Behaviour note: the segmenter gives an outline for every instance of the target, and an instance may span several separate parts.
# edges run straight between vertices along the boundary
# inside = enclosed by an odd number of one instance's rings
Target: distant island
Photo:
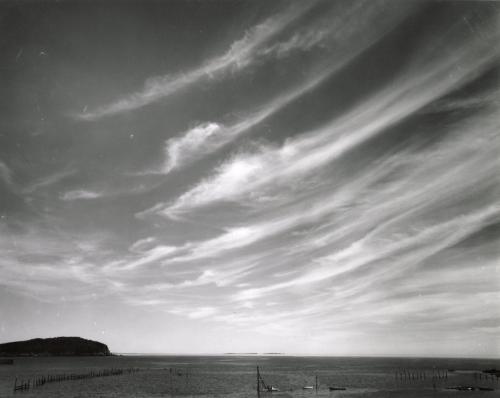
[[[251,352],[227,352],[223,354],[226,355],[284,355],[284,353],[276,352],[267,352],[263,353]]]
[[[108,356],[112,355],[106,345],[102,343],[77,337],[57,337],[53,338],[37,338],[29,340],[4,343],[0,345],[0,357],[29,356]]]

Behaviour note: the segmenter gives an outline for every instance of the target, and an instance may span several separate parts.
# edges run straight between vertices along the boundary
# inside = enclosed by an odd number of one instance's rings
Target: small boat
[[[473,386],[457,386],[453,387],[447,387],[446,389],[450,390],[465,391],[474,391],[477,389]]]
[[[266,391],[269,392],[279,392],[279,389],[273,386],[267,386],[267,387]]]
[[[342,390],[346,390],[346,388],[344,387],[329,387],[329,390],[332,391]]]
[[[304,386],[303,389],[306,390],[313,390],[314,388],[314,386]]]

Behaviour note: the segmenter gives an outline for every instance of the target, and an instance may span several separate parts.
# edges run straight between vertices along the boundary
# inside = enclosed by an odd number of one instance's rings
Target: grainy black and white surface
[[[309,354],[368,355],[498,356],[500,352],[499,273],[499,97],[498,72],[500,3],[455,1],[277,1],[238,1],[92,2],[80,1],[0,2],[0,341],[74,334],[106,343],[114,352],[279,352]]]

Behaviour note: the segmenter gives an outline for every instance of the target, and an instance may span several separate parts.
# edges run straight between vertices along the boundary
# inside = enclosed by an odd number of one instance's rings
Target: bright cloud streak
[[[98,198],[102,196],[102,194],[97,192],[84,190],[76,190],[72,191],[69,191],[65,193],[61,196],[61,199],[65,201],[80,200],[90,199],[94,199]]]
[[[95,120],[102,117],[140,108],[173,94],[203,79],[215,77],[232,69],[242,69],[251,64],[256,53],[260,46],[284,29],[291,23],[305,13],[315,2],[311,2],[307,5],[295,5],[279,15],[271,17],[247,31],[243,37],[232,44],[227,52],[222,55],[209,60],[199,67],[178,74],[168,75],[148,79],[142,90],[131,94],[108,105],[102,106],[93,111],[88,111],[78,115],[79,118],[86,120]]]

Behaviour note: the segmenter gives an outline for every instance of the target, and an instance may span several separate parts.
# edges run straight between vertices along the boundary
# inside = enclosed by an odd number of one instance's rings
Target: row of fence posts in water
[[[121,368],[117,369],[113,368],[114,369],[107,369],[96,371],[92,371],[81,374],[70,373],[72,374],[61,374],[41,376],[31,379],[18,381],[16,377],[14,384],[14,392],[30,390],[30,388],[36,388],[44,385],[50,383],[72,380],[81,380],[100,377],[114,376],[134,373],[140,370],[137,368]]]
[[[428,379],[435,380],[448,380],[448,370],[433,369],[432,373],[428,373],[428,372],[424,370],[419,370],[403,369],[395,371],[395,379],[400,382],[410,382],[420,380],[424,380]]]
[[[30,389],[42,386],[48,383],[60,382],[70,380],[81,380],[99,377],[112,376],[135,373],[140,370],[137,368],[129,368],[125,369],[109,369],[98,371],[92,371],[82,374],[62,374],[42,376],[33,379],[21,380],[15,379],[14,386],[14,392],[30,390]],[[169,368],[169,376],[170,394],[173,395],[174,391],[173,376],[185,376],[185,384],[187,388],[189,377],[189,369],[181,370],[182,369]]]
[[[436,388],[436,383],[444,380],[448,380],[448,370],[433,369],[430,373],[424,370],[399,369],[395,373],[395,378],[397,382],[402,383],[410,383],[417,382],[420,380],[431,380],[433,384],[434,388]],[[473,376],[476,383],[479,381],[489,381],[494,382],[498,385],[499,381],[499,377],[493,374],[481,372],[474,372]]]
[[[487,381],[489,380],[494,382],[496,378],[496,382],[498,385],[499,380],[499,376],[494,375],[496,374],[486,373],[474,373],[474,378],[476,381],[479,380],[483,380]]]

